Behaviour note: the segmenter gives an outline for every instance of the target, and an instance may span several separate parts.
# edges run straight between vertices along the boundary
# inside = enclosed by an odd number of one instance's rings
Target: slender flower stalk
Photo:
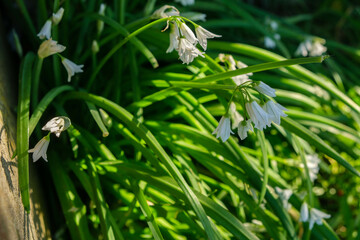
[[[54,117],[43,126],[42,130],[47,130],[51,132],[51,133],[55,133],[56,136],[59,137],[61,133],[62,132],[66,130],[71,124],[71,120],[67,117],[63,116],[58,116],[60,117]]]
[[[33,153],[32,158],[33,158],[33,162],[35,162],[40,159],[41,156],[46,162],[48,162],[47,157],[47,151],[50,141],[50,136],[48,133],[48,135],[44,137],[36,144],[34,148],[29,150],[28,152],[31,153]]]
[[[207,39],[210,39],[216,37],[221,37],[221,35],[217,35],[207,30],[200,26],[196,26],[195,28],[196,36],[199,41],[199,43],[206,52],[207,46]]]
[[[218,138],[220,137],[224,143],[230,136],[230,133],[234,134],[232,133],[230,124],[231,126],[230,120],[228,117],[222,116],[222,117],[219,122],[218,127],[216,128],[212,134],[216,134],[216,138]]]
[[[38,54],[39,58],[45,58],[56,53],[60,53],[64,51],[66,48],[65,46],[58,44],[57,45],[57,41],[55,41],[50,38],[50,39],[43,42],[41,44],[38,50]]]
[[[75,73],[80,73],[84,71],[82,69],[84,65],[78,65],[71,61],[66,58],[64,58],[63,57],[62,62],[64,66],[67,71],[68,75],[68,82],[72,81],[71,80],[71,77],[75,75]]]
[[[40,39],[45,39],[43,38],[50,39],[51,37],[51,30],[52,22],[51,20],[47,20],[40,31],[37,35]]]

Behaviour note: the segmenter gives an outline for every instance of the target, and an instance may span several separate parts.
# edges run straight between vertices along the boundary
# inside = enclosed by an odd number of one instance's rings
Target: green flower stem
[[[303,64],[316,63],[320,63],[327,58],[329,57],[327,56],[322,56],[318,57],[298,58],[293,59],[278,61],[268,63],[264,63],[251,66],[244,68],[226,72],[222,73],[215,74],[202,78],[198,78],[193,81],[208,83],[218,81],[245,74],[258,72],[268,70],[294,65]]]
[[[91,102],[107,111],[115,116],[123,122],[133,131],[135,131],[138,136],[141,137],[159,158],[168,170],[170,174],[180,187],[186,196],[189,203],[192,207],[204,227],[209,239],[213,240],[220,239],[219,233],[217,229],[213,227],[199,200],[189,186],[172,160],[149,130],[143,125],[134,119],[134,116],[120,106],[102,97],[90,94],[83,92],[72,92],[63,97],[66,99],[80,99]]]
[[[266,192],[269,174],[268,167],[269,169],[269,163],[267,151],[265,135],[264,136],[264,132],[256,129],[256,134],[258,138],[258,140],[260,144],[262,154],[263,168],[264,169],[263,176],[263,180],[261,189],[259,197],[258,206],[261,204],[265,196]]]
[[[30,99],[31,84],[32,72],[32,68],[35,57],[34,53],[28,53],[25,57],[21,65],[20,71],[19,90],[18,104],[17,115],[17,140],[16,140],[18,156],[18,163],[19,187],[21,194],[22,202],[25,210],[28,212],[30,211],[29,181],[29,156],[28,152],[29,146],[29,121]]]
[[[39,88],[40,76],[42,68],[43,63],[43,59],[38,57],[37,58],[35,64],[35,68],[34,77],[32,85],[33,89],[32,94],[32,99],[31,106],[32,104],[32,109],[35,109],[35,105],[36,107],[38,103]]]
[[[97,67],[92,74],[89,81],[87,85],[87,89],[90,89],[93,84],[95,80],[97,75],[105,64],[121,47],[130,40],[142,32],[160,23],[164,22],[168,20],[168,18],[162,18],[148,24],[144,26],[133,32],[127,36],[111,49],[103,58],[100,62]]]

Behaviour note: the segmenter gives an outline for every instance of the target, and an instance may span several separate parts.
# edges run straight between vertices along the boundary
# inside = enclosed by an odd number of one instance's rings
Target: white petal
[[[50,39],[51,37],[51,26],[52,24],[51,20],[47,20],[44,25],[40,31],[37,35],[40,39],[45,39],[43,38]]]
[[[303,222],[307,222],[309,219],[309,213],[308,206],[306,202],[304,202],[301,207],[300,214],[300,221]]]
[[[185,23],[181,22],[180,25],[180,30],[182,35],[185,36],[185,37],[190,43],[195,45],[197,43],[198,39],[197,39],[192,31]]]
[[[271,97],[276,97],[275,91],[276,90],[272,88],[266,84],[261,81],[260,81],[258,85],[255,86],[255,89],[259,91],[261,93],[265,95],[267,95]]]
[[[212,134],[216,134],[216,138],[218,138],[220,137],[224,143],[230,136],[230,133],[233,133],[230,126],[231,124],[230,119],[224,116],[220,119],[218,126],[217,127]]]
[[[218,35],[214,34],[200,26],[197,26],[195,29],[196,35],[198,39],[200,44],[205,51],[207,48],[207,39],[217,37],[221,37],[221,35]]]
[[[69,81],[70,83],[71,77],[75,75],[75,73],[80,73],[84,71],[82,69],[84,65],[78,65],[69,60],[65,58],[62,61],[62,62],[64,66],[67,71],[68,75],[68,83]]]

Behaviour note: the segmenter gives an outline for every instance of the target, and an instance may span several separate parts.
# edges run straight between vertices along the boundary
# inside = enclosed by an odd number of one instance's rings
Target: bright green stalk
[[[30,52],[25,57],[22,63],[20,68],[19,91],[17,117],[17,141],[18,163],[19,186],[21,194],[22,202],[25,210],[28,212],[30,211],[29,181],[29,156],[28,152],[29,148],[29,120],[30,100],[32,69],[35,56],[34,54]]]
[[[159,23],[163,22],[168,21],[168,18],[162,18],[148,24],[144,26],[133,32],[127,36],[111,49],[104,57],[100,62],[97,67],[92,74],[89,81],[87,85],[87,89],[90,89],[97,75],[105,64],[121,47],[126,43],[137,35]]]
[[[259,130],[257,130],[256,133],[258,140],[260,144],[262,155],[263,167],[264,171],[263,176],[263,181],[259,197],[258,205],[259,207],[262,202],[266,193],[267,186],[268,180],[268,176],[269,176],[268,172],[269,168],[268,163],[269,162],[268,157],[264,132]]]
[[[189,186],[172,160],[158,142],[148,129],[144,126],[135,120],[134,121],[134,116],[120,106],[102,97],[90,94],[83,92],[73,92],[69,94],[68,93],[67,98],[72,99],[81,99],[92,102],[115,116],[122,121],[132,130],[136,132],[138,136],[145,140],[148,145],[160,159],[170,173],[173,178],[178,184],[186,196],[187,200],[190,204],[198,217],[202,223],[209,239],[220,239],[220,235],[216,228],[214,228],[204,210],[202,205],[200,204],[199,200]]]

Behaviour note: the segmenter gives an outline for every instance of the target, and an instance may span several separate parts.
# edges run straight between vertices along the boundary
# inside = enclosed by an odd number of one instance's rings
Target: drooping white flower
[[[326,219],[331,217],[331,215],[325,213],[317,209],[313,208],[310,210],[310,214],[309,227],[311,229],[313,228],[314,224],[315,223],[319,225],[322,225],[322,220],[326,218]]]
[[[309,155],[309,154],[305,156],[306,161],[310,179],[313,183],[317,178],[317,177],[319,170],[319,164],[321,161],[317,154],[313,154]],[[301,163],[300,167],[304,168],[304,165],[302,164]]]
[[[179,2],[180,3],[184,6],[193,5],[195,2],[195,0],[175,0],[175,2]]]
[[[207,30],[200,26],[198,26],[195,28],[196,36],[199,41],[199,43],[205,51],[207,48],[207,39],[213,38],[216,37],[221,37],[221,35],[217,35]]]
[[[288,202],[292,194],[293,193],[291,189],[282,189],[278,187],[275,187],[275,191],[279,197],[281,201],[284,208],[288,210],[291,208],[291,204]]]
[[[315,41],[313,44],[311,49],[309,53],[309,56],[315,57],[316,56],[320,56],[327,51],[327,48],[318,41]]]
[[[233,129],[237,127],[240,122],[244,119],[237,110],[236,107],[235,103],[233,102],[231,102],[229,110],[230,115],[232,122],[232,127]]]
[[[32,158],[33,158],[33,162],[36,162],[41,156],[47,163],[47,152],[46,154],[50,141],[50,136],[48,135],[44,137],[35,145],[35,147],[34,148],[29,150],[28,152],[31,153],[33,153]]]
[[[171,30],[169,35],[170,39],[170,44],[166,52],[166,53],[170,53],[171,52],[175,49],[178,49],[179,41],[180,33],[179,35],[179,30],[177,24],[178,23],[171,23]]]
[[[155,19],[166,18],[172,16],[179,16],[180,14],[180,13],[176,7],[169,5],[165,5],[155,11],[152,15],[151,17]]]
[[[79,73],[83,72],[82,67],[85,65],[78,65],[69,60],[63,57],[62,62],[64,66],[67,71],[68,75],[68,82],[72,81],[71,80],[71,77],[75,75],[75,73]]]
[[[194,33],[193,32],[185,23],[181,22],[180,25],[180,30],[182,35],[192,44],[196,45],[196,44],[198,41],[198,39],[196,38]]]
[[[99,36],[103,30],[104,26],[104,22],[101,20],[97,20],[97,32]],[[105,15],[106,5],[107,4],[101,3],[100,6],[98,13],[100,16],[104,16]]]
[[[250,130],[253,131],[253,127],[251,123],[251,121],[249,118],[248,120],[244,120],[240,122],[239,121],[238,128],[238,134],[241,140],[244,140],[247,136],[248,133],[246,133]]]
[[[57,45],[57,41],[55,41],[50,38],[50,39],[43,42],[41,44],[38,50],[38,54],[39,58],[45,58],[56,53],[58,53],[63,52],[66,48],[65,46],[58,44]]]
[[[281,105],[270,100],[268,101],[267,101],[263,107],[264,111],[268,114],[269,118],[268,126],[270,126],[271,122],[275,122],[274,123],[279,125],[281,117],[285,117],[288,115],[284,113],[284,111],[288,111],[286,108]]]
[[[255,128],[261,130],[265,129],[267,124],[268,124],[269,118],[269,116],[256,101],[251,101],[253,102],[247,102],[245,105],[246,110],[248,114],[250,117],[251,121],[255,124]]]
[[[261,93],[271,97],[276,97],[275,91],[276,90],[270,87],[270,86],[266,84],[261,81],[253,87],[255,88],[255,89]]]
[[[303,222],[307,222],[309,219],[309,211],[308,206],[306,202],[303,202],[302,207],[301,205],[300,216],[300,221]]]
[[[47,20],[40,31],[37,35],[40,39],[45,39],[43,38],[50,39],[51,37],[51,28],[52,22],[51,20]]]
[[[52,17],[52,21],[54,25],[58,25],[62,18],[64,13],[64,8],[61,7],[56,13],[53,13]]]
[[[63,116],[58,116],[60,117],[54,117],[43,126],[42,130],[46,130],[52,132],[50,133],[55,133],[56,136],[59,137],[61,133],[62,132],[66,130],[71,124],[71,120],[67,117]]]
[[[217,127],[212,134],[216,134],[216,138],[218,138],[220,137],[224,143],[230,136],[230,133],[232,133],[230,125],[231,125],[230,120],[228,117],[222,116],[219,123]]]
[[[178,49],[179,57],[183,62],[184,63],[188,64],[193,61],[195,57],[199,56],[199,55],[204,58],[205,57],[202,52],[201,52],[192,44],[186,39],[184,38],[180,38],[179,43]]]

